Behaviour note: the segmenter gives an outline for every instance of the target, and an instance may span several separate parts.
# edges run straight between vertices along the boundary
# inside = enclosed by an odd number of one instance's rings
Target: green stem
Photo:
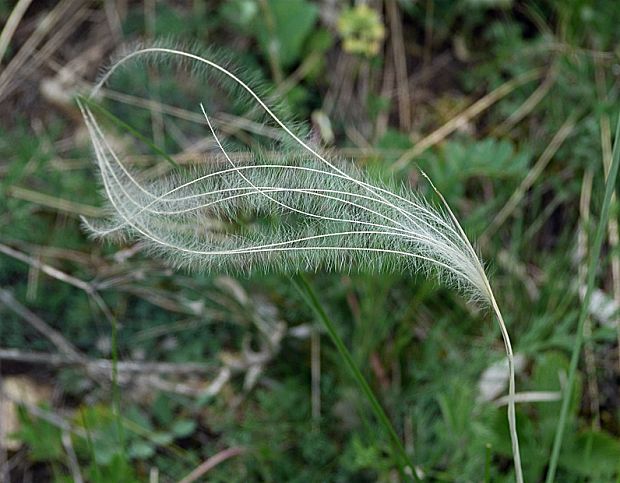
[[[335,325],[325,312],[314,291],[303,275],[299,274],[292,279],[299,291],[321,321],[343,360],[353,376],[356,382],[369,402],[375,415],[389,436],[399,459],[401,474],[415,481],[420,481],[392,424],[354,360],[351,354],[338,334]]]
[[[112,338],[111,342],[112,358],[112,389],[113,409],[116,425],[118,441],[120,446],[119,451],[123,451],[125,441],[123,424],[122,422],[121,409],[120,388],[118,378],[118,326],[116,317],[112,317]]]
[[[567,383],[564,392],[560,415],[554,441],[546,482],[550,483],[554,481],[566,423],[571,398],[575,382],[577,367],[584,338],[584,325],[587,315],[594,287],[597,269],[599,265],[602,245],[608,220],[612,196],[614,192],[620,163],[620,118],[617,124],[611,165],[607,179],[603,204],[588,265],[587,289],[581,305],[578,322],[577,332],[571,358]]]
[[[92,459],[95,474],[93,480],[98,483],[102,481],[100,468],[96,458],[95,447],[93,441],[92,434],[83,407],[80,407],[80,414],[86,437],[86,442],[88,451]]]
[[[175,168],[179,168],[179,164],[169,155],[150,140],[134,128],[113,114],[109,111],[90,99],[85,97],[79,96],[78,99],[78,103],[83,103],[88,105],[88,106],[104,116],[114,124],[126,131],[144,143],[155,153],[161,156]]]
[[[484,479],[484,483],[490,483],[491,479],[490,479],[491,457],[491,445],[487,443],[485,446],[485,462]]]

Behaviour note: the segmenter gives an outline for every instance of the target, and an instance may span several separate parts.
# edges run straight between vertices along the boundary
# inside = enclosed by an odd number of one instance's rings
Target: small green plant
[[[378,13],[365,4],[360,4],[357,6],[346,10],[342,12],[338,20],[338,30],[343,40],[343,49],[348,53],[372,57],[376,56],[379,52],[385,35],[385,28]]]
[[[278,116],[250,87],[221,63],[210,60],[210,56],[166,47],[156,46],[133,51],[116,61],[80,106],[88,129],[112,216],[105,222],[83,221],[90,232],[97,237],[139,238],[155,253],[163,256],[175,266],[199,270],[236,271],[276,271],[292,273],[317,269],[387,271],[433,275],[446,284],[455,287],[472,299],[491,307],[497,318],[506,349],[510,373],[509,384],[508,419],[517,482],[523,481],[515,416],[515,379],[512,347],[504,321],[483,265],[456,217],[440,193],[434,189],[442,204],[437,206],[410,190],[387,183],[374,182],[361,172],[343,162],[330,159]],[[235,96],[237,103],[245,103],[261,113],[262,132],[269,130],[273,137],[270,151],[262,151],[253,141],[251,162],[238,163],[235,155],[225,148],[204,105],[199,103],[205,121],[222,161],[209,163],[208,168],[178,169],[170,176],[145,181],[123,162],[95,114],[105,112],[92,102],[114,75],[133,64],[140,66],[176,66],[203,81],[211,82]],[[328,331],[382,424],[391,436],[401,456],[401,469],[417,480],[416,472],[409,466],[398,437],[328,318],[322,316]],[[321,315],[320,303],[310,296],[313,307]],[[145,143],[159,155],[165,154],[150,143]],[[123,121],[107,116],[126,129]]]

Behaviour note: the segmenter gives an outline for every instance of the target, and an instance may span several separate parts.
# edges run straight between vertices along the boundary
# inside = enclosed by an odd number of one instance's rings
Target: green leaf
[[[149,458],[154,455],[155,451],[154,446],[146,441],[134,441],[130,446],[128,452],[129,457],[133,459],[145,459]]]
[[[143,430],[149,431],[153,431],[153,426],[150,420],[148,415],[141,409],[137,405],[133,405],[125,410],[124,418],[134,423]]]
[[[260,14],[256,20],[256,35],[262,50],[268,55],[273,55],[278,61],[281,67],[287,68],[299,60],[306,37],[310,34],[317,18],[318,10],[316,6],[305,0],[268,0],[266,4],[268,11]]]
[[[171,428],[172,433],[178,438],[182,438],[186,437],[190,435],[195,431],[196,427],[196,422],[192,420],[186,419],[181,419],[176,421],[175,421]]]
[[[109,464],[102,467],[91,466],[89,469],[89,480],[98,483],[120,482],[127,483],[133,483],[138,481],[131,465],[129,463],[128,454],[116,452],[110,459]]]
[[[29,446],[29,458],[33,461],[58,461],[62,459],[64,452],[61,440],[61,432],[57,427],[44,420],[32,417],[24,410],[20,407],[19,416],[21,428],[16,434],[17,438]]]
[[[568,373],[569,362],[565,356],[559,352],[547,352],[538,357],[532,373],[532,390],[539,391],[561,391],[561,387],[560,380]],[[541,433],[544,439],[545,446],[550,446],[561,403],[557,402],[548,402],[536,404],[537,410],[540,420]],[[575,421],[580,402],[581,384],[579,379],[576,389],[573,394],[570,408],[569,421],[572,425]]]
[[[155,400],[151,408],[152,414],[157,421],[161,426],[167,426],[171,423],[173,419],[172,407],[172,402],[169,397],[163,394],[159,394]]]
[[[97,406],[85,407],[82,413],[83,419],[78,421],[78,425],[85,427],[86,430],[91,433],[93,446],[92,451],[95,457],[95,464],[105,466],[110,465],[115,457],[121,449],[119,443],[118,425],[116,423],[115,417],[109,407],[102,405],[95,405]],[[80,439],[76,439],[76,452],[83,454],[89,454],[92,452],[86,446],[86,440]]]
[[[232,0],[223,3],[219,10],[219,12],[226,21],[239,27],[245,28],[254,20],[259,12],[259,7],[255,0]]]
[[[577,437],[571,448],[567,447],[560,458],[559,464],[564,468],[570,470],[583,476],[589,476],[595,481],[605,481],[601,478],[609,478],[620,475],[620,441],[607,433],[596,431],[586,431]]]
[[[173,440],[173,435],[168,432],[159,431],[154,433],[149,436],[149,439],[154,443],[159,446],[164,446],[170,444]]]

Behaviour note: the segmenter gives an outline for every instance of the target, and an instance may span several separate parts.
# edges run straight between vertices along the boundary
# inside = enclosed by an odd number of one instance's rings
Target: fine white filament
[[[104,223],[85,220],[86,227],[97,237],[131,237],[141,239],[152,250],[168,259],[172,264],[200,270],[257,270],[290,271],[319,269],[395,271],[433,275],[474,299],[490,305],[497,317],[509,364],[509,392],[508,417],[517,483],[523,482],[515,417],[515,379],[512,347],[506,327],[481,261],[457,219],[439,192],[441,207],[435,206],[407,188],[376,184],[349,165],[328,158],[305,141],[281,120],[250,87],[225,67],[202,56],[167,47],[149,47],[133,51],[114,63],[91,92],[91,99],[100,92],[115,72],[130,61],[171,62],[177,59],[199,65],[232,83],[254,103],[271,125],[281,130],[296,149],[280,149],[276,155],[255,153],[250,162],[236,163],[223,146],[204,106],[199,105],[206,126],[225,162],[208,163],[200,168],[182,170],[152,181],[144,181],[122,161],[111,145],[88,102],[79,102],[89,132],[111,214]]]

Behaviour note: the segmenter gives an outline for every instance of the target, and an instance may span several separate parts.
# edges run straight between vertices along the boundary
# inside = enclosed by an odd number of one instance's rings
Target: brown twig
[[[380,97],[390,100],[395,91],[398,97],[400,93],[400,88],[394,88],[395,76],[393,64],[388,62],[383,71],[383,77]],[[386,132],[389,124],[390,110],[388,109],[382,109],[377,113],[377,118],[375,123],[374,136],[375,139],[381,139]]]
[[[545,78],[532,94],[528,97],[524,103],[496,128],[491,131],[494,136],[498,136],[509,131],[511,129],[533,110],[544,98],[555,83],[557,76],[557,71],[555,68],[551,68]]]
[[[54,354],[39,352],[26,352],[16,349],[6,349],[0,348],[0,360],[8,360],[34,364],[44,364],[49,367],[83,366],[84,362],[91,372],[106,372],[111,374],[113,362],[107,359],[89,359],[86,361],[80,361],[62,354]],[[146,374],[151,373],[171,375],[188,375],[199,374],[209,372],[213,369],[213,366],[203,363],[174,363],[139,361],[125,361],[117,361],[117,369],[119,373],[141,373]]]
[[[59,280],[74,286],[84,291],[95,303],[110,323],[113,319],[113,315],[105,303],[101,296],[97,293],[96,289],[92,284],[67,274],[30,256],[8,246],[0,243],[0,252],[12,257],[37,268],[48,275]]]
[[[578,288],[580,297],[583,304],[583,296],[584,292],[580,287],[585,287],[587,276],[588,240],[588,233],[590,221],[590,208],[593,177],[592,170],[588,169],[585,173],[583,179],[579,206],[580,212],[580,219],[578,231],[577,255],[579,266],[578,271],[579,277]],[[584,352],[586,367],[588,393],[590,400],[590,408],[593,418],[593,425],[594,429],[600,429],[600,404],[599,391],[596,374],[596,363],[593,343],[591,339],[592,333],[592,321],[589,315],[585,320],[583,329],[585,342],[584,347]]]
[[[155,36],[156,20],[156,0],[144,0],[144,10],[145,30],[147,39],[150,43]],[[150,109],[151,120],[151,124],[153,136],[153,143],[158,146],[163,146],[165,132],[164,129],[164,119],[161,112],[156,109]],[[147,88],[156,103],[161,101],[159,85],[161,85],[157,68],[153,65],[149,65],[147,69],[148,78],[147,81]]]
[[[82,438],[86,438],[87,434],[83,429],[74,426],[64,418],[57,414],[46,410],[34,404],[32,404],[22,399],[15,398],[0,387],[0,391],[3,397],[13,402],[14,403],[24,407],[33,415],[53,425],[60,429],[74,434]]]
[[[398,102],[399,122],[401,130],[408,132],[411,130],[412,121],[411,102],[409,88],[402,88],[408,84],[406,56],[400,12],[396,0],[388,0],[386,5],[391,31],[391,41],[396,78]]]
[[[66,37],[70,35],[81,21],[85,19],[89,12],[87,6],[88,2],[81,0],[63,0],[52,9],[38,25],[36,29],[7,66],[0,74],[0,101],[7,97],[19,83],[13,81],[16,73],[20,71],[23,75],[27,75],[40,66],[42,62],[54,52]],[[36,50],[48,33],[54,29],[54,34],[47,40],[40,52]]]
[[[579,114],[575,112],[569,116],[556,133],[544,151],[518,187],[504,206],[495,217],[481,238],[482,239],[490,237],[507,219],[519,205],[526,193],[533,185],[547,166],[555,154],[572,132],[579,116]]]
[[[431,57],[433,38],[433,28],[434,6],[434,0],[427,0],[425,9],[424,34],[423,61],[423,70],[427,67],[430,61]]]
[[[0,288],[0,301],[7,307],[21,317],[56,346],[59,351],[72,361],[80,363],[87,363],[86,357],[74,346],[69,342],[57,331],[51,327],[38,316],[18,302],[8,290]]]
[[[67,283],[88,293],[91,293],[94,289],[90,284],[82,280],[67,274],[28,255],[3,244],[0,244],[0,252],[37,268],[48,275],[63,282]]]
[[[617,304],[620,304],[620,255],[617,250],[620,243],[620,232],[618,224],[617,217],[611,216],[608,223],[608,240],[610,248],[613,297]],[[612,159],[612,148],[611,129],[609,117],[603,113],[600,118],[601,144],[605,178],[607,178]],[[599,61],[595,70],[597,87],[599,99],[606,100],[605,83],[605,71]],[[617,315],[615,321],[617,333],[618,351],[618,361],[620,370],[620,315]],[[612,195],[612,206],[617,205],[617,198],[614,192]]]
[[[63,429],[61,440],[67,454],[67,458],[73,479],[74,483],[83,483],[84,481],[83,477],[82,477],[77,457],[75,451],[73,447],[71,436],[69,432]]]
[[[13,9],[0,35],[0,61],[2,60],[12,37],[24,14],[28,8],[32,1],[33,0],[19,0]]]
[[[7,433],[6,423],[6,418],[0,416],[0,481],[3,482],[10,483],[10,472],[9,461],[7,457],[7,450],[4,444],[2,443]],[[0,411],[3,411],[3,406],[5,403],[4,399],[5,399],[4,393],[2,390],[4,382],[3,381],[3,377],[1,369],[2,365],[0,360]]]
[[[104,216],[104,210],[93,206],[87,205],[56,197],[40,192],[17,186],[10,186],[5,194],[11,197],[51,208],[55,210],[75,216],[100,217]]]
[[[437,144],[453,132],[487,109],[492,105],[519,87],[525,84],[541,77],[542,73],[542,69],[533,69],[503,84],[477,101],[433,132],[418,142],[410,149],[405,152],[392,166],[392,171],[399,171],[406,167],[412,159],[421,154],[429,148]]]
[[[126,8],[121,8],[119,12],[118,5],[125,2],[119,2],[115,0],[104,0],[104,10],[108,26],[113,38],[115,44],[120,44],[123,40],[123,34],[122,25],[126,12]]]
[[[177,483],[191,483],[202,477],[213,468],[226,460],[242,454],[246,452],[246,449],[242,447],[233,447],[222,451],[211,457],[197,467],[189,474]]]

